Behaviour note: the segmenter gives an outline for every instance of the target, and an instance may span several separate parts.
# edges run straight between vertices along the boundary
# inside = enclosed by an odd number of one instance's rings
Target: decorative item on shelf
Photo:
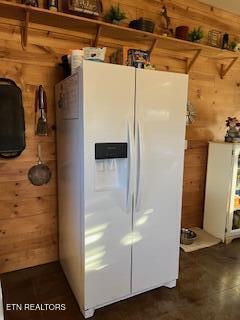
[[[110,22],[114,24],[115,24],[119,25],[121,21],[126,19],[127,18],[125,12],[121,11],[119,4],[116,6],[111,6],[111,7],[105,16],[105,19]]]
[[[187,125],[193,124],[197,116],[197,113],[195,108],[191,102],[189,100],[187,103],[187,110],[186,119]]]
[[[150,55],[149,51],[138,50],[134,49],[129,49],[128,52],[128,65],[133,67],[142,69],[147,68],[149,68],[150,62]]]
[[[236,117],[232,118],[233,117],[228,117],[228,119],[226,121],[226,125],[228,128],[227,132],[225,136],[225,141],[228,142],[240,142],[240,128],[239,130],[240,124],[237,118]]]
[[[208,34],[208,44],[213,47],[220,47],[221,39],[221,32],[216,30],[210,30]]]
[[[237,43],[234,49],[235,52],[240,52],[240,43]]]
[[[221,48],[224,49],[228,49],[229,47],[229,35],[226,33],[224,33],[222,37],[222,44]]]
[[[57,0],[48,0],[48,9],[51,11],[57,12],[58,10],[58,4]]]
[[[129,23],[129,27],[135,29],[144,31],[152,33],[154,32],[155,24],[153,21],[144,19],[143,17],[142,17],[137,20],[134,20]]]
[[[22,0],[22,4],[23,4],[35,7],[39,7],[39,5],[38,0]]]
[[[231,41],[228,46],[228,49],[231,51],[237,51],[235,50],[238,44],[236,43],[238,42],[232,41]]]
[[[164,18],[165,22],[162,24],[163,34],[163,35],[168,36],[169,36],[173,37],[174,35],[173,29],[171,27],[171,20],[169,16],[168,15],[167,7],[165,6],[163,6],[161,10],[160,15]]]
[[[189,28],[188,26],[180,26],[176,27],[176,29],[175,34],[176,38],[183,40],[188,40]]]
[[[95,17],[99,17],[102,13],[103,9],[101,0],[87,0],[89,1],[83,0],[67,0],[62,2],[62,8],[64,12],[68,12],[72,14],[88,16]]]
[[[199,28],[194,28],[189,34],[189,39],[190,41],[199,43],[202,38],[204,37],[204,33],[201,26],[197,27]]]

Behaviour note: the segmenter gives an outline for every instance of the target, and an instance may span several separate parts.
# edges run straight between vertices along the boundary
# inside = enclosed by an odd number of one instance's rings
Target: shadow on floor
[[[191,253],[181,252],[180,265],[180,276],[177,287],[173,289],[160,288],[118,303],[109,306],[96,311],[95,315],[91,320],[235,320],[240,319],[240,239],[227,246],[223,244]],[[5,320],[78,320],[83,318],[58,262],[1,275],[5,308]],[[66,304],[66,311],[6,311],[6,304],[21,304],[26,304]]]

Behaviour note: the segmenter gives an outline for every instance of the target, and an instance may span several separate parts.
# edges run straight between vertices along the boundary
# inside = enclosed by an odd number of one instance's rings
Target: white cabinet
[[[97,308],[151,289],[161,286],[173,287],[178,277],[179,248],[185,128],[185,118],[187,101],[188,75],[141,70],[130,67],[84,61],[80,71],[56,86],[57,116],[58,171],[59,205],[59,243],[60,259],[63,269],[85,317],[90,317]]]
[[[207,175],[204,219],[204,230],[227,243],[231,241],[232,239],[240,237],[240,144],[219,142],[210,142],[209,149]]]

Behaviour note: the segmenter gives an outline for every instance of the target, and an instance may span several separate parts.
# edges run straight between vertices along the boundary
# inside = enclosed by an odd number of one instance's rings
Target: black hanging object
[[[71,69],[70,65],[68,61],[68,57],[69,56],[65,55],[61,57],[62,63],[58,65],[61,66],[63,68],[64,78],[65,78],[71,75]]]
[[[22,94],[21,89],[17,86],[15,82],[9,79],[0,78],[0,156],[6,158],[13,158],[19,156],[25,148],[25,131],[24,112],[22,100]]]

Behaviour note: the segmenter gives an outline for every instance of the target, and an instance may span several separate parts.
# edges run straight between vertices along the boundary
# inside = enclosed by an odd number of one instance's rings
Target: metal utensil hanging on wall
[[[41,157],[41,146],[42,145],[38,144],[38,159],[37,164],[30,168],[30,169],[28,172],[28,178],[33,185],[37,186],[41,186],[48,183],[50,181],[51,177],[51,171],[49,167],[42,162]]]
[[[48,134],[47,115],[47,101],[46,94],[42,85],[40,85],[37,94],[37,103],[35,109],[35,111],[39,110],[40,114],[40,115],[37,122],[36,131],[36,135],[41,136],[47,136]]]

